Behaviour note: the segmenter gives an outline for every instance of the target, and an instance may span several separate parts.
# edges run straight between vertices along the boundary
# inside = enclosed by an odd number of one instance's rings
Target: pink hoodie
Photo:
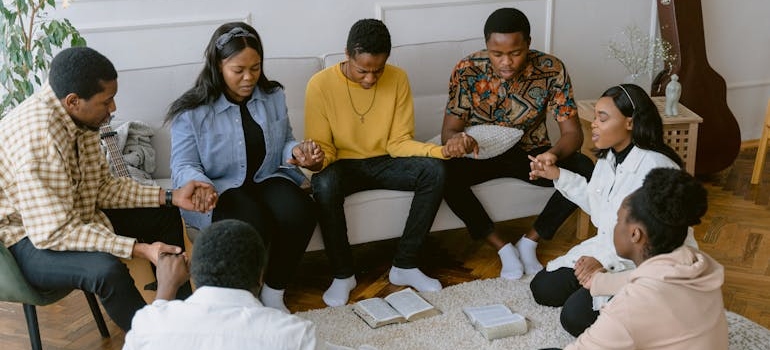
[[[721,290],[724,279],[724,268],[712,258],[699,250],[684,245],[669,254],[662,254],[644,261],[639,267],[628,274],[628,281],[602,310],[596,322],[565,349],[677,349],[728,349],[728,332]],[[592,291],[612,288],[603,285],[602,277],[592,280]],[[606,283],[615,283],[612,278],[607,278]]]

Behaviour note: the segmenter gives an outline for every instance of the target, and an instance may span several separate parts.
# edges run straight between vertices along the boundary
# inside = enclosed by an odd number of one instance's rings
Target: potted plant
[[[55,9],[56,4],[55,0],[0,0],[0,59],[0,118],[33,93],[35,89],[41,85],[45,79],[55,50],[61,48],[67,43],[71,46],[83,46],[87,43],[75,27],[66,19],[54,19],[49,16],[48,11]],[[69,0],[64,0],[62,5],[65,9],[69,6]]]

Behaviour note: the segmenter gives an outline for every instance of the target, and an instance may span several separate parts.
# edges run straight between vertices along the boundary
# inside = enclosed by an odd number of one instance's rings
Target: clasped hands
[[[527,155],[531,162],[530,163],[530,167],[529,180],[536,180],[542,178],[553,180],[559,178],[560,170],[556,165],[558,158],[556,155],[550,152],[545,152],[535,156]]]
[[[589,256],[581,256],[576,262],[574,268],[574,273],[580,284],[586,289],[590,290],[592,280],[596,273],[606,272],[606,270],[600,262],[596,258]]]
[[[156,275],[158,283],[157,288],[156,299],[169,300],[174,299],[179,288],[190,279],[190,275],[189,271],[190,267],[190,258],[184,253],[178,253],[160,252],[157,258],[157,264]]]
[[[442,155],[447,158],[451,158],[462,157],[470,153],[474,154],[475,159],[478,155],[479,149],[478,144],[475,139],[464,132],[458,132],[450,137],[442,148]]]
[[[292,158],[287,161],[287,163],[305,168],[312,171],[318,171],[322,166],[325,155],[320,146],[312,140],[302,140],[299,144],[292,148]]]

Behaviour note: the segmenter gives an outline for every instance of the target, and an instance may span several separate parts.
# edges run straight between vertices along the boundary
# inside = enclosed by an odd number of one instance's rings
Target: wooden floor
[[[766,170],[763,181],[759,186],[748,186],[755,149],[742,151],[732,170],[704,180],[709,192],[709,210],[701,224],[694,229],[701,248],[722,263],[726,270],[723,290],[726,308],[770,328],[770,299],[767,292],[770,288],[770,210],[766,196],[770,191],[770,170]],[[463,229],[432,233],[423,245],[422,268],[428,275],[439,278],[443,285],[447,286],[477,279],[498,276],[500,265],[495,251],[480,242],[472,241]],[[121,349],[125,335],[115,324],[108,320],[112,338],[101,339],[81,293],[75,292],[56,304],[37,308],[44,349]],[[387,275],[396,240],[354,246],[354,255],[357,261],[359,286],[352,292],[352,300],[385,295],[399,288],[388,284]],[[289,307],[293,312],[324,307],[321,295],[330,282],[327,261],[322,252],[306,253],[293,285],[288,288],[286,299]],[[0,303],[0,349],[30,349],[22,308],[20,304]],[[562,254],[578,242],[574,236],[575,220],[574,216],[565,223],[552,241],[541,243],[538,251],[540,260],[544,262]],[[534,218],[525,218],[499,224],[513,241],[531,226]],[[146,263],[131,262],[130,267],[140,285],[146,283],[150,274]],[[153,298],[152,292],[144,292],[148,301]]]

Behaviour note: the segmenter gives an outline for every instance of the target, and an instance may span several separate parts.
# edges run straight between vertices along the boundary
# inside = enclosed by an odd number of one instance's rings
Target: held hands
[[[536,180],[540,178],[545,178],[551,180],[559,178],[560,170],[556,165],[557,157],[553,153],[545,152],[534,157],[530,155],[528,157],[531,161],[530,166],[531,170],[529,174],[529,180]]]
[[[314,172],[321,169],[325,155],[321,148],[313,140],[304,140],[294,147],[292,151],[293,158],[288,160],[287,163],[297,166],[303,167]]]
[[[592,257],[588,256],[581,256],[578,260],[575,265],[575,275],[581,285],[585,288],[590,290],[592,280],[595,274],[602,272],[606,272],[606,270],[598,260]]]
[[[158,258],[156,275],[158,283],[156,299],[169,300],[174,299],[178,290],[184,283],[188,281],[190,277],[189,272],[189,260],[184,253],[177,254],[165,253],[161,252]]]
[[[183,209],[204,213],[213,210],[217,202],[218,196],[213,185],[205,182],[197,181],[194,180],[189,182],[182,187],[173,191],[172,201],[174,205]]]
[[[458,132],[449,138],[446,143],[442,148],[442,153],[445,157],[449,158],[462,157],[470,153],[474,153],[474,158],[478,156],[479,148],[475,139],[464,132]]]
[[[158,258],[163,254],[172,254],[174,255],[183,253],[180,247],[159,242],[155,242],[150,244],[136,242],[132,251],[132,257],[139,258],[143,258],[151,262],[157,266],[158,264]]]

